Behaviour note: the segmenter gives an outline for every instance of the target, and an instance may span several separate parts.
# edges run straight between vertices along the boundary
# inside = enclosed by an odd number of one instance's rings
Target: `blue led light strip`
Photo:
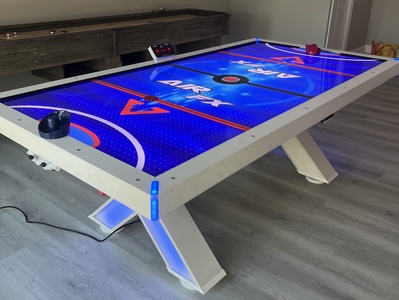
[[[158,220],[159,218],[159,202],[158,198],[159,188],[159,181],[153,181],[151,184],[150,194],[151,208],[151,220],[154,221]]]

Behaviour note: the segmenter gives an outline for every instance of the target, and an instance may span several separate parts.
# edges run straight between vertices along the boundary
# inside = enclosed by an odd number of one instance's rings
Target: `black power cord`
[[[17,210],[22,213],[25,218],[26,223],[33,224],[38,224],[48,226],[57,229],[82,235],[90,238],[100,243],[105,241],[109,239],[114,233],[120,230],[133,224],[139,223],[140,221],[139,219],[125,224],[121,226],[116,229],[103,239],[99,239],[89,234],[72,229],[65,228],[47,223],[39,221],[32,221],[28,219],[28,217],[25,212],[21,209],[15,206],[2,206],[1,208],[0,206],[0,210],[7,209],[12,209]]]

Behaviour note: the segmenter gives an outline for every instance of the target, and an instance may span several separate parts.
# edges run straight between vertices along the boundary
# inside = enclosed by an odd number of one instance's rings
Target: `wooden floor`
[[[180,299],[184,300],[199,299],[243,299],[320,300],[324,299],[399,300],[399,78],[394,78],[341,111],[327,124],[314,126],[310,131],[340,175],[330,185],[313,185],[297,173],[281,149],[277,149],[242,170],[190,202],[187,206],[211,248],[228,275],[205,296],[184,289],[174,277],[168,273],[162,260],[141,224],[135,224],[104,243],[99,243],[82,236],[38,225],[26,224],[21,213],[11,210],[0,210],[0,300],[95,299]],[[0,205],[15,205],[21,208],[33,219],[81,230],[102,237],[101,230],[86,217],[106,200],[94,190],[63,172],[59,173],[44,171],[27,160],[24,149],[0,136]]]

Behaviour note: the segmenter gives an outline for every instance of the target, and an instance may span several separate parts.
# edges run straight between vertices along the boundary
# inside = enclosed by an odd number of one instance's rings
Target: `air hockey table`
[[[172,57],[161,62],[147,62],[0,93],[0,132],[29,150],[32,158],[62,169],[108,195],[110,199],[89,216],[105,230],[112,231],[138,215],[159,251],[169,272],[178,277],[183,285],[204,294],[226,275],[185,207],[185,203],[280,145],[300,173],[313,183],[329,183],[338,175],[307,131],[318,122],[329,119],[332,114],[399,73],[399,60],[325,49],[318,54],[308,54],[304,45],[291,45],[260,39],[251,39],[226,45]],[[68,111],[71,117],[69,136],[56,139],[45,139],[38,134],[38,123],[51,112]]]

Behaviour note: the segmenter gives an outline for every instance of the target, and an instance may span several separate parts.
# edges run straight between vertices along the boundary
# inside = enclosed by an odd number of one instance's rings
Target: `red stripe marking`
[[[203,118],[223,124],[243,131],[246,131],[252,128],[239,124],[226,120],[210,115],[185,107],[180,106],[166,101],[165,100],[157,99],[155,101],[169,107],[175,108],[175,109],[189,113]],[[130,94],[137,96],[144,99],[148,95],[138,92],[122,87],[109,83],[99,80],[93,79],[92,81],[99,84]]]
[[[327,70],[319,68],[302,65],[280,61],[252,56],[240,54],[224,51],[219,51],[219,52],[224,54],[242,57],[246,58],[250,58],[252,59],[265,61],[274,63],[287,65],[290,66],[294,66],[300,68],[308,69],[322,72],[335,74],[350,77],[355,77],[356,75],[349,74],[330,70]]]
[[[285,60],[292,59],[292,64],[295,61],[296,64],[299,64],[304,65],[305,64],[302,59],[298,56],[286,56],[284,57],[271,57],[272,60],[277,60],[281,61]]]
[[[158,107],[153,107],[149,109],[151,110],[139,111],[132,111],[133,107],[136,105],[143,105],[146,103],[137,100],[131,99],[129,99],[129,100],[122,111],[121,111],[120,115],[137,115],[152,114],[156,114],[169,113],[169,111]],[[156,96],[155,99],[157,99]]]
[[[91,147],[95,148],[99,146],[100,144],[100,140],[98,136],[95,133],[88,129],[80,125],[73,123],[71,123],[71,126],[76,128],[84,132],[90,136],[93,140],[93,145]]]

